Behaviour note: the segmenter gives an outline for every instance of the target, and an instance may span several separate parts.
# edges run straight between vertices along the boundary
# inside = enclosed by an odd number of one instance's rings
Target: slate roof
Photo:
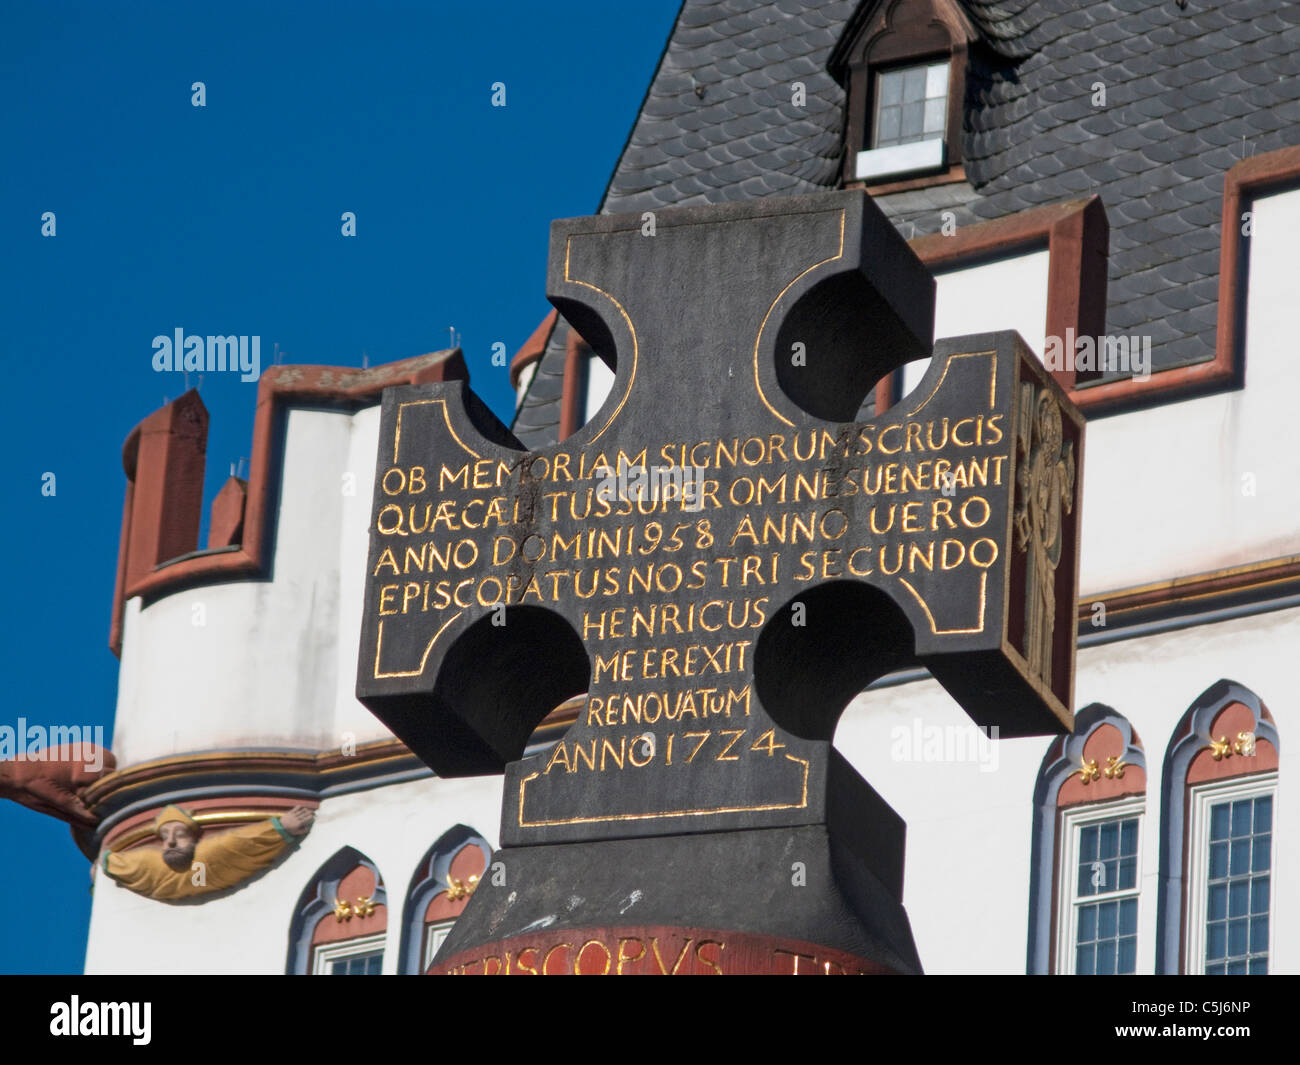
[[[1214,353],[1223,174],[1240,159],[1300,143],[1300,4],[1291,0],[1172,0],[960,0],[984,39],[969,60],[963,151],[967,183],[877,198],[907,237],[938,230],[941,210],[953,209],[960,225],[1094,193],[1104,201],[1111,228],[1108,331],[1151,336],[1155,369],[1207,361]],[[856,0],[686,0],[600,208],[615,213],[836,188],[840,176],[844,93],[826,70],[826,59],[858,4]],[[518,416],[516,433],[532,447],[555,440],[543,431],[558,422],[557,360],[562,371],[564,323],[560,323]],[[790,84],[805,83],[807,107],[792,106]],[[1106,106],[1092,106],[1093,84],[1105,84]]]

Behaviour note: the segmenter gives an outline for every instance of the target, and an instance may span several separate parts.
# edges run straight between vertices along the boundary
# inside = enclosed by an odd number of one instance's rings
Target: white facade
[[[114,747],[121,768],[188,753],[264,749],[324,752],[389,737],[386,729],[353,697],[379,408],[353,414],[294,409],[288,417],[272,579],[211,585],[127,605]],[[1300,553],[1300,456],[1289,437],[1300,380],[1293,339],[1300,334],[1292,245],[1300,227],[1300,189],[1256,198],[1249,258],[1245,389],[1091,420],[1085,444],[1080,602],[1128,588]],[[931,973],[1025,972],[1034,787],[1049,739],[1002,740],[970,757],[930,761],[903,740],[933,727],[971,733],[966,715],[933,680],[920,679],[876,688],[856,698],[839,724],[836,745],[907,822],[906,904],[923,966]],[[283,865],[226,898],[176,907],[138,897],[101,877],[95,890],[86,972],[283,972],[290,912],[317,868],[344,845],[364,851],[383,875],[390,900],[385,972],[396,971],[404,892],[424,852],[452,825],[469,825],[495,843],[500,823],[500,778],[443,781],[429,777],[327,797],[309,836]],[[1247,686],[1271,709],[1280,738],[1270,972],[1300,972],[1300,919],[1292,902],[1300,879],[1300,799],[1291,736],[1300,733],[1300,686],[1296,682],[1300,606],[1275,604],[1226,616],[1110,632],[1100,627],[1079,649],[1075,706],[1102,703],[1128,718],[1146,748],[1147,785],[1141,825],[1138,972],[1155,971],[1162,761],[1175,727],[1197,696],[1223,677]],[[937,337],[1014,327],[1041,351],[1047,300],[1047,251],[1037,251],[942,275],[938,289]],[[585,410],[597,410],[610,377],[601,364],[592,376]]]
[[[86,974],[284,974],[290,921],[299,898],[319,868],[340,849],[349,845],[363,852],[381,873],[388,896],[388,917],[383,972],[398,972],[404,893],[423,856],[443,833],[461,823],[476,827],[495,845],[501,812],[499,778],[447,780],[428,778],[324,799],[311,831],[284,863],[229,896],[189,905],[171,905],[142,897],[116,885],[101,873],[97,874],[85,970]]]

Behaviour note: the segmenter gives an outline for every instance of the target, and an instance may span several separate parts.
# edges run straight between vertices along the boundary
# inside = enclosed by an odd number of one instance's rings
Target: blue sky
[[[175,3],[37,3],[7,0],[0,38],[0,338],[8,403],[0,425],[8,487],[0,540],[9,563],[2,628],[6,681],[0,723],[101,724],[111,736],[118,664],[107,645],[124,484],[120,446],[135,423],[186,388],[181,375],[154,372],[152,338],[180,328],[194,334],[260,335],[264,367],[278,342],[287,362],[357,366],[391,361],[447,346],[449,326],[459,331],[476,391],[508,422],[513,400],[505,370],[489,363],[495,341],[513,353],[548,311],[544,288],[549,221],[595,211],[678,10],[678,0],[481,4]],[[80,972],[90,912],[89,868],[63,824],[0,800],[0,973]],[[206,487],[209,502],[236,462],[249,457],[256,386],[228,374],[200,385],[211,418]],[[356,212],[357,237],[340,235],[342,212]],[[206,107],[191,106],[193,82],[206,83]],[[41,236],[41,215],[55,212],[56,236]],[[506,107],[490,105],[495,81],[506,86]],[[55,496],[40,491],[45,473],[55,473]]]

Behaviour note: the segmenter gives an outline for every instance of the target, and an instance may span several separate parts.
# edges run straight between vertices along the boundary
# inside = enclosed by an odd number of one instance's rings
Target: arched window
[[[1162,939],[1157,968],[1160,973],[1259,974],[1268,973],[1272,932],[1274,847],[1272,826],[1278,763],[1278,733],[1270,714],[1255,693],[1226,678],[1213,685],[1193,703],[1175,730],[1167,752],[1163,771],[1161,872],[1158,922]]]
[[[1111,709],[1095,703],[1077,713],[1074,733],[1053,742],[1043,761],[1036,786],[1032,853],[1028,969],[1029,973],[1125,974],[1137,972],[1140,943],[1138,934],[1141,880],[1141,848],[1145,805],[1146,769],[1142,744],[1126,719]]]
[[[382,879],[374,863],[354,848],[345,847],[323,864],[300,897],[295,909],[290,929],[286,973],[293,974],[336,975],[379,975],[382,971],[387,932],[386,894]]]
[[[411,974],[427,973],[432,964],[434,955],[476,889],[490,861],[492,851],[485,838],[469,827],[458,825],[448,831],[432,846],[418,866],[408,890],[402,931],[401,972]]]

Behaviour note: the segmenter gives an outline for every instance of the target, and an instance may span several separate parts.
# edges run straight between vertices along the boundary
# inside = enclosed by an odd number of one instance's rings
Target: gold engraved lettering
[[[725,747],[715,758],[716,761],[739,761],[739,755],[729,755],[728,753],[740,737],[744,735],[745,730],[728,730],[724,729],[719,732],[720,736],[730,736],[732,737]]]
[[[554,945],[548,949],[544,958],[541,972],[545,975],[559,975],[556,973],[552,973],[550,967],[551,957],[558,951],[563,951],[566,957],[571,945],[567,943],[561,943]],[[567,960],[561,963],[567,969]]]
[[[632,937],[619,937],[618,942],[618,951],[616,971],[616,975],[623,975],[625,965],[638,961],[645,956],[646,950],[644,942],[638,938]],[[639,949],[637,955],[627,955],[626,946],[635,943]]]
[[[662,974],[667,975],[675,975],[686,957],[693,940],[692,938],[687,938],[671,969],[666,967],[658,946],[657,937],[651,937],[651,944],[654,956]]]
[[[686,763],[691,763],[710,736],[712,731],[706,731],[704,732],[687,732],[683,734],[686,739],[699,737],[699,742],[691,753],[686,759]]]
[[[717,975],[723,975],[722,962],[722,955],[726,945],[722,941],[706,940],[700,940],[695,946],[695,957],[700,963],[713,969]],[[713,946],[717,948],[715,956],[712,960],[704,956],[703,949],[708,946]]]

